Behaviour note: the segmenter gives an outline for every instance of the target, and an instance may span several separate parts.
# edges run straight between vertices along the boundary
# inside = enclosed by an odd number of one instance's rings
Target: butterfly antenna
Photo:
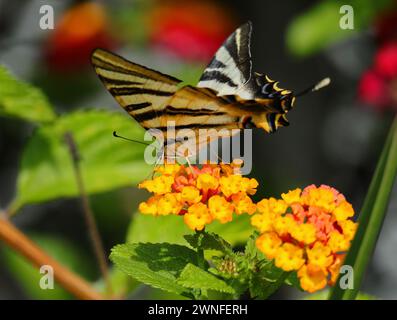
[[[311,92],[317,91],[329,85],[331,81],[332,80],[328,77],[326,78],[325,78],[313,85],[295,95],[295,97],[298,97]]]
[[[114,137],[123,139],[129,141],[141,144],[148,146],[151,145],[145,142],[140,141],[131,139],[118,135],[116,131],[113,131],[113,135]]]

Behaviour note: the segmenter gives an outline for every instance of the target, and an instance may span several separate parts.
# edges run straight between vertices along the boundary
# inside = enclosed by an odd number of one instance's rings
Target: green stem
[[[198,231],[196,229],[196,234],[198,235],[197,252],[197,261],[198,265],[201,269],[206,270],[206,263],[204,255],[204,249],[202,249],[201,245],[202,237],[203,239],[202,235],[205,231],[204,230]],[[206,298],[207,294],[207,290],[205,290],[201,289],[199,294],[196,295],[196,299],[201,300]]]
[[[201,269],[205,270],[205,265],[204,250],[199,248],[198,250],[197,248],[197,253],[198,265]]]
[[[206,267],[204,255],[204,250],[201,245],[202,240],[203,236],[204,230],[198,231],[196,229],[196,233],[198,237],[197,248],[197,257],[198,265],[201,269],[206,270]]]
[[[339,280],[331,292],[329,299],[355,299],[357,295],[369,260],[373,253],[386,213],[389,199],[397,172],[397,117],[394,121],[389,133],[379,161],[363,206],[359,220],[359,227],[348,254],[344,263],[353,267],[354,275],[354,289],[343,290],[338,284]]]
[[[79,190],[84,215],[89,235],[90,236],[94,251],[102,276],[106,285],[106,290],[109,296],[113,295],[112,285],[109,273],[105,251],[95,219],[94,213],[93,213],[88,195],[85,188],[82,172],[80,166],[80,159],[77,147],[72,134],[68,132],[64,136],[66,144],[67,144],[72,161],[78,190]]]

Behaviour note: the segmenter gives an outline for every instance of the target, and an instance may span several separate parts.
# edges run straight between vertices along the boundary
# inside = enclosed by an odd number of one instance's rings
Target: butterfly
[[[274,132],[281,127],[290,125],[285,115],[293,108],[296,97],[304,93],[317,90],[329,84],[329,77],[303,91],[298,95],[294,95],[292,91],[280,88],[278,82],[271,79],[265,74],[253,72],[250,46],[252,30],[252,22],[247,22],[238,28],[226,39],[202,74],[197,86],[183,85],[181,80],[127,60],[113,53],[97,48],[92,55],[92,63],[98,76],[102,81],[107,89],[124,109],[146,130],[155,129],[163,134],[165,145],[179,142],[174,140],[170,142],[170,136],[178,136],[178,132],[185,129],[192,135],[199,136],[195,143],[198,150],[212,140],[219,138],[215,134],[202,137],[198,134],[200,129],[208,128],[223,129],[223,136],[230,136],[239,131],[232,129],[261,128],[268,133]],[[171,134],[168,125],[171,121],[173,125]]]

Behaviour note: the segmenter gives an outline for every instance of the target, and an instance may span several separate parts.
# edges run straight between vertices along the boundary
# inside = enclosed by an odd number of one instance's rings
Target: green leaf
[[[259,233],[258,231],[254,231],[254,232],[249,238],[245,247],[244,253],[247,260],[248,259],[249,261],[253,261],[256,259],[264,259],[264,257],[263,253],[259,251],[256,245],[256,238],[258,237]]]
[[[11,274],[18,282],[24,293],[31,299],[72,299],[73,297],[59,285],[55,281],[53,290],[42,290],[39,285],[40,280],[43,275],[39,273],[39,268],[34,266],[27,260],[14,251],[7,247],[3,247],[1,251],[2,256],[1,259]],[[54,236],[44,235],[29,234],[29,237],[42,248],[52,257],[78,274],[86,278],[90,277],[92,278],[95,268],[87,259],[87,256],[71,243],[63,239]]]
[[[30,85],[15,79],[3,66],[0,66],[0,115],[14,117],[33,122],[46,122],[54,120],[56,116],[48,100],[40,90]]]
[[[289,272],[285,272],[275,266],[273,262],[266,262],[260,270],[251,274],[250,283],[249,282],[250,293],[251,297],[258,299],[266,299],[275,292],[282,286],[289,275]]]
[[[369,0],[357,0],[351,1],[347,4],[351,5],[354,11],[354,29],[342,29],[339,24],[340,20],[343,15],[340,11],[341,6],[347,3],[343,1],[327,0],[329,1],[322,1],[316,4],[311,8],[293,20],[287,30],[286,39],[287,46],[290,52],[298,56],[306,56],[314,53],[337,41],[351,36],[368,25],[380,11],[385,9],[391,2],[390,0],[381,0],[377,1]]]
[[[235,290],[224,281],[220,279],[208,272],[190,263],[185,266],[185,267],[178,278],[176,282],[184,287],[192,289],[211,290],[220,292],[234,294]]]
[[[195,249],[208,250],[215,250],[220,251],[226,254],[232,254],[233,252],[231,245],[218,235],[214,233],[210,233],[203,231],[205,232],[199,232],[192,234],[184,236],[185,240]]]
[[[45,125],[37,129],[23,152],[17,184],[17,198],[12,207],[14,211],[26,204],[43,202],[62,197],[76,197],[78,193],[71,157],[64,139],[65,132],[71,132],[77,145],[81,160],[80,165],[86,190],[89,194],[102,192],[125,186],[134,186],[140,181],[145,178],[150,171],[150,167],[144,162],[143,156],[144,146],[137,144],[132,144],[112,136],[112,132],[116,130],[126,136],[140,140],[144,131],[133,121],[125,115],[103,111],[78,111],[59,118],[55,123]]]
[[[397,172],[397,118],[395,118],[387,139],[364,202],[359,219],[359,226],[349,251],[343,264],[353,267],[354,273],[354,288],[343,290],[339,285],[335,285],[330,294],[330,299],[355,299],[358,293],[366,268],[373,253],[387,210],[389,200]],[[339,284],[339,278],[336,283]]]
[[[190,294],[184,287],[175,281],[188,263],[197,264],[196,252],[184,246],[165,243],[156,244],[146,243],[130,244],[117,245],[112,250],[110,258],[120,270],[137,280],[153,287],[161,289],[166,291],[186,295]]]
[[[130,225],[127,237],[127,242],[165,242],[181,244],[185,244],[184,235],[194,233],[184,224],[182,216],[156,216],[158,217],[136,213],[133,218]],[[249,220],[251,218],[247,215],[235,216],[233,221],[229,223],[223,224],[215,222],[206,227],[206,231],[217,234],[223,238],[232,245],[243,243],[245,243],[252,232],[252,227]]]
[[[288,276],[285,280],[285,282],[286,284],[294,287],[301,291],[305,291],[301,288],[299,277],[298,279],[297,272],[290,272]]]

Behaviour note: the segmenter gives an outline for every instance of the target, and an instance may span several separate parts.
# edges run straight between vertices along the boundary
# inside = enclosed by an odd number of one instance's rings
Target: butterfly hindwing
[[[233,33],[229,36],[218,50],[214,57],[205,70],[198,83],[198,87],[209,88],[216,91],[218,96],[235,95],[247,100],[254,99],[256,90],[256,86],[253,80],[252,65],[252,61],[250,49],[252,26],[250,21],[241,26]]]

